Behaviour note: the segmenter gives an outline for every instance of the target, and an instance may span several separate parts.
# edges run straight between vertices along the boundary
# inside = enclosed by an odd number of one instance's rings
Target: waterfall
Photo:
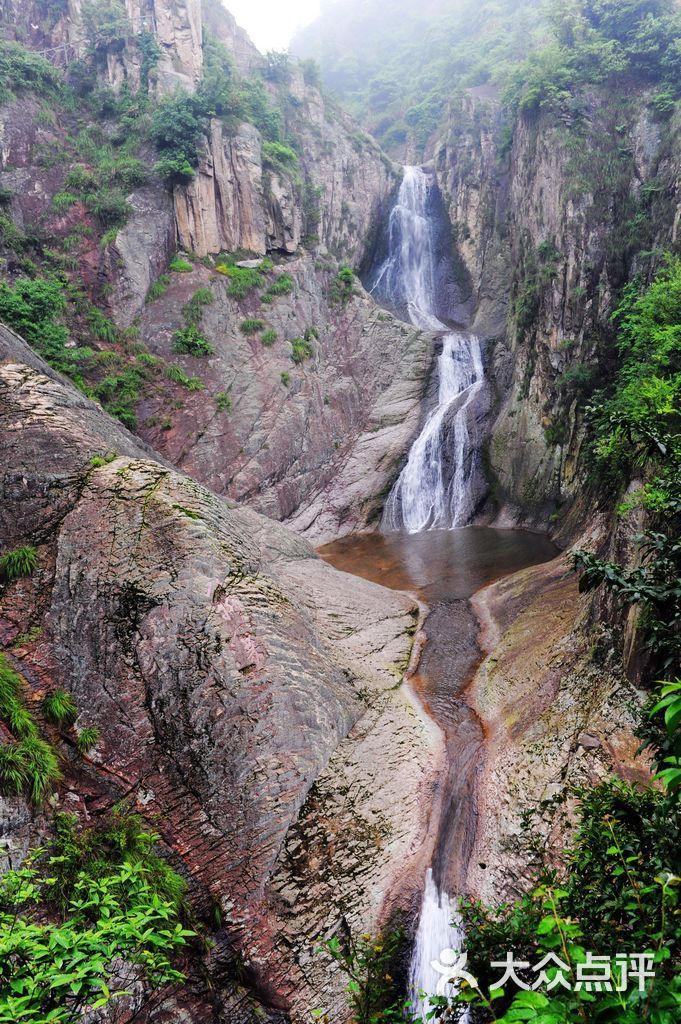
[[[420,993],[434,994],[442,975],[432,967],[432,962],[440,960],[443,950],[450,949],[460,951],[463,947],[464,935],[458,924],[459,916],[447,894],[439,890],[434,880],[432,870],[427,871],[425,887],[412,959],[410,966],[409,983],[410,997],[414,1015],[425,1021],[429,1006],[428,999],[422,999]]]
[[[437,360],[438,395],[437,402],[410,451],[407,462],[386,503],[382,523],[383,531],[402,530],[413,533],[428,529],[464,526],[470,521],[485,487],[476,438],[476,416],[485,386],[480,340],[472,334],[449,330],[437,316],[437,291],[435,226],[430,209],[432,178],[420,167],[407,166],[397,200],[390,216],[388,235],[388,255],[378,271],[372,291],[379,292],[393,307],[405,309],[411,322],[420,328],[442,332],[442,351]]]
[[[480,340],[473,334],[448,328],[437,316],[443,304],[438,295],[437,250],[437,207],[434,201],[435,179],[421,168],[408,165],[389,221],[387,254],[374,279],[372,290],[419,328],[441,333],[442,350],[437,359],[437,401],[411,448],[408,459],[386,503],[381,526],[385,532],[402,530],[413,533],[431,529],[460,527],[469,523],[486,488],[479,455],[478,420],[485,410],[486,390]],[[410,996],[417,1016],[425,1020],[428,1009],[427,995],[434,994],[442,975],[433,968],[432,961],[439,961],[444,950],[463,950],[464,937],[459,917],[448,894],[439,887],[430,868],[427,876],[409,975]]]

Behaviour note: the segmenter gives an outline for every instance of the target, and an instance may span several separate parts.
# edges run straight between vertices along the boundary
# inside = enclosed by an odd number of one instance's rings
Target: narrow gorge
[[[299,3],[238,5],[261,50],[221,0],[2,0],[0,21],[0,1022],[126,1024],[421,1024],[427,1020],[551,1024],[674,1024],[681,1012],[679,890],[681,835],[681,548],[681,346],[681,11],[675,0],[482,1],[328,0],[313,18]],[[593,987],[587,972],[607,960],[609,984]]]

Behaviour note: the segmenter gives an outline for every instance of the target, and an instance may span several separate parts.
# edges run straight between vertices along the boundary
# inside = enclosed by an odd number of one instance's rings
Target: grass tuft
[[[9,581],[30,576],[38,564],[38,554],[36,548],[30,545],[26,545],[6,553],[0,557],[0,580]]]

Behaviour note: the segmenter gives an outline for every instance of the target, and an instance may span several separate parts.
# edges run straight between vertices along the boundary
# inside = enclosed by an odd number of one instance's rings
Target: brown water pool
[[[479,663],[478,624],[469,599],[480,588],[512,572],[553,559],[559,550],[543,535],[525,531],[470,527],[461,529],[429,531],[417,534],[355,534],[318,548],[318,554],[336,568],[394,589],[415,593],[431,608],[423,627],[426,637],[417,674],[410,680],[428,713],[443,730],[447,752],[447,765],[438,786],[438,840],[432,867],[437,886],[450,892],[463,892],[465,872],[476,832],[476,774],[484,753],[484,738],[481,722],[465,701],[465,689]]]

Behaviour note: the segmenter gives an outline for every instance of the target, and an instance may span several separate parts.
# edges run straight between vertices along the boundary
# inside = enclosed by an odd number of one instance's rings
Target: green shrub
[[[148,180],[147,169],[142,161],[134,157],[124,155],[99,165],[98,171],[101,177],[106,177],[126,191],[132,191],[146,184]]]
[[[20,578],[30,576],[37,567],[38,563],[38,554],[35,547],[28,545],[7,552],[0,557],[0,580],[8,582]]]
[[[346,266],[342,266],[332,281],[330,287],[329,298],[331,303],[345,305],[356,292],[354,286],[355,278],[354,273],[350,267]]]
[[[65,310],[66,303],[61,285],[55,281],[42,278],[30,279],[21,277],[12,287],[5,282],[0,282],[0,320],[17,332],[56,369],[64,370],[67,363],[65,349],[68,333],[67,329],[55,321]]]
[[[291,75],[291,64],[289,54],[285,51],[268,51],[265,56],[265,65],[263,71],[263,77],[269,81],[281,84],[285,84],[289,82]]]
[[[269,303],[277,296],[290,294],[293,291],[294,283],[293,279],[289,273],[283,273],[277,277],[269,285],[265,293],[261,296],[261,300],[266,303]]]
[[[261,338],[261,343],[266,347],[271,347],[276,341],[278,336],[276,330],[270,328],[262,333]]]
[[[170,261],[169,270],[173,272],[184,273],[191,272],[193,269],[193,264],[187,260],[177,255]]]
[[[260,319],[245,319],[240,325],[240,331],[246,335],[252,335],[262,330],[264,326],[264,321]]]
[[[154,166],[154,171],[168,184],[186,184],[194,177],[195,172],[194,168],[185,155],[175,155],[167,154],[160,157]]]
[[[77,708],[71,695],[62,689],[57,688],[43,700],[43,712],[45,717],[48,722],[61,728],[73,724],[78,714]]]
[[[166,376],[171,380],[178,383],[192,391],[202,390],[204,386],[203,382],[200,378],[193,376],[188,376],[181,367],[173,364],[166,367]]]
[[[590,393],[598,369],[594,366],[583,364],[577,364],[568,368],[558,379],[557,384],[559,391],[578,396],[583,396]]]
[[[85,199],[86,208],[97,218],[101,227],[106,230],[112,228],[120,228],[126,223],[133,211],[124,194],[117,188],[100,188],[97,192],[88,194]]]
[[[5,213],[0,213],[0,242],[4,248],[10,249],[16,252],[20,252],[25,249],[28,241],[25,235],[17,226],[9,215]]]
[[[398,965],[405,944],[403,933],[398,929],[373,937],[367,934],[356,937],[351,935],[335,936],[323,943],[323,947],[347,979],[348,1004],[352,1012],[352,1020],[358,1024],[372,1024],[379,1021],[389,1024],[416,1024],[415,1018],[407,1010],[393,979],[398,973]]]
[[[295,171],[298,165],[298,155],[291,147],[279,142],[271,142],[265,141],[262,146],[263,165],[275,171],[288,175]]]
[[[61,777],[56,756],[50,745],[40,737],[32,716],[24,704],[21,694],[21,679],[8,664],[4,655],[0,654],[0,717],[5,723],[15,739],[9,744],[0,745],[0,791],[6,795],[23,795],[39,805],[51,788]]]
[[[292,348],[291,358],[295,364],[300,364],[305,360],[310,358],[314,355],[314,351],[310,341],[303,338],[293,338],[290,343]]]
[[[214,302],[214,297],[212,292],[209,288],[201,287],[194,293],[192,297],[184,306],[182,312],[186,324],[193,324],[197,325],[201,320],[204,308]]]
[[[130,965],[142,984],[142,1006],[166,985],[185,980],[170,960],[195,933],[182,925],[184,883],[154,851],[155,835],[143,831],[134,816],[112,815],[98,829],[81,829],[75,817],[61,813],[54,816],[55,838],[51,845],[40,850],[24,868],[7,872],[0,881],[0,930],[3,936],[3,971],[0,977],[0,1019],[38,1023],[73,1024],[87,1012],[101,1012],[125,987],[120,963]]]
[[[264,279],[263,275],[259,269],[242,268],[219,262],[216,266],[216,271],[228,277],[230,281],[227,291],[229,297],[240,299],[245,297],[251,291],[263,285]]]
[[[117,458],[117,453],[114,451],[106,453],[105,455],[94,455],[90,461],[90,466],[93,468],[100,468],[109,464]]]
[[[288,387],[290,383],[290,375],[288,371],[283,371],[280,376],[281,382],[283,386]]]
[[[214,354],[214,348],[202,334],[197,326],[189,323],[186,327],[175,332],[173,338],[173,352],[199,357],[205,357]]]
[[[77,203],[78,197],[72,193],[63,191],[55,194],[52,200],[52,209],[58,214],[66,213],[71,207]]]
[[[67,174],[65,178],[64,185],[66,189],[80,195],[84,195],[96,192],[97,188],[97,183],[93,174],[89,170],[79,165],[75,165]]]
[[[115,343],[119,340],[120,334],[116,325],[111,319],[107,317],[96,306],[91,306],[86,315],[89,327],[93,335],[97,338],[111,344]]]
[[[12,93],[30,91],[43,96],[57,96],[61,91],[63,82],[59,71],[45,59],[15,43],[3,41],[0,44],[0,102],[6,102],[12,97]]]
[[[218,412],[224,412],[229,413],[232,409],[232,399],[228,392],[218,392],[215,397],[216,399],[216,408]]]
[[[152,375],[155,363],[149,367],[141,354],[135,363],[121,365],[119,372],[109,374],[92,386],[92,393],[109,413],[117,418],[129,429],[133,430],[137,427],[135,410],[145,383]],[[114,359],[120,358],[114,353]]]

